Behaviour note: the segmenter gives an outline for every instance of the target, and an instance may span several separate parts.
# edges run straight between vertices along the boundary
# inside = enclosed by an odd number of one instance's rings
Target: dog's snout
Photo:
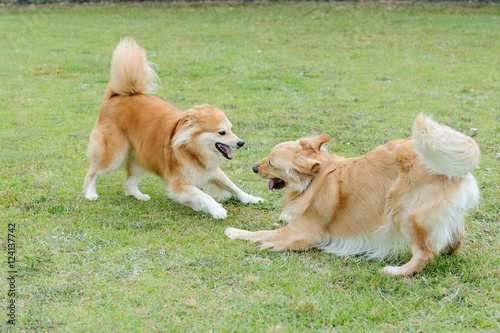
[[[241,140],[237,142],[237,147],[240,148],[244,146],[245,142]]]
[[[254,173],[258,173],[257,163],[256,165],[255,163],[252,167],[252,169]]]

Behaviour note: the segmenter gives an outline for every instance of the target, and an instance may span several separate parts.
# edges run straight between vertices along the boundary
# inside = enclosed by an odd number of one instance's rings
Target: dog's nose
[[[240,148],[244,146],[245,142],[241,140],[238,142],[237,143],[238,148]]]
[[[254,173],[258,173],[258,169],[256,164],[252,166],[252,169]]]

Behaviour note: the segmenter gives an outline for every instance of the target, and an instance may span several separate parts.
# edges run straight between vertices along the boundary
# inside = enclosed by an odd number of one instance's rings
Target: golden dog
[[[229,180],[219,167],[222,162],[233,157],[231,147],[240,149],[245,143],[233,133],[231,124],[222,111],[210,105],[196,106],[184,112],[161,99],[143,93],[154,85],[156,74],[150,66],[143,49],[139,47],[133,39],[128,38],[121,41],[114,51],[111,64],[111,81],[108,85],[105,95],[105,101],[96,123],[91,133],[88,154],[91,164],[85,179],[85,197],[90,200],[97,200],[96,183],[99,176],[115,170],[125,164],[127,172],[127,179],[125,185],[125,193],[140,200],[150,200],[149,196],[140,192],[138,188],[138,183],[147,170],[154,173],[165,181],[169,195],[174,199],[199,211],[207,212],[217,219],[224,219],[228,212],[214,199],[221,200],[232,196],[244,203],[255,203],[263,200],[245,193]]]
[[[269,155],[253,166],[253,170],[261,177],[269,179],[269,189],[287,188],[282,201],[283,212],[280,218],[289,224],[278,230],[252,232],[229,227],[224,233],[230,238],[262,243],[263,247],[279,251],[288,249],[297,250],[313,248],[344,256],[361,254],[368,258],[380,259],[389,256],[394,256],[408,243],[413,254],[409,262],[399,267],[385,266],[383,272],[395,275],[411,275],[421,271],[432,258],[440,253],[451,253],[459,248],[464,232],[463,220],[470,209],[476,206],[479,200],[479,190],[475,179],[470,172],[478,164],[480,153],[478,146],[473,139],[423,116],[418,116],[414,124],[412,138],[389,141],[361,157],[343,158],[334,154],[329,155],[322,145],[329,140],[328,134],[303,138],[297,141],[278,144]]]

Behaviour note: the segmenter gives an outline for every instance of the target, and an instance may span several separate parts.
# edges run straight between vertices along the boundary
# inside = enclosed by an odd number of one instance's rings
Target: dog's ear
[[[173,137],[171,139],[171,144],[173,148],[175,148],[185,144],[189,141],[193,132],[196,128],[196,122],[186,111],[178,120],[172,133]]]
[[[190,120],[194,124],[199,123],[203,123],[207,118],[208,117],[213,116],[216,111],[223,112],[210,105],[206,104],[201,104],[203,105],[196,105],[188,109],[183,112],[183,117]]]
[[[293,182],[294,188],[300,192],[302,192],[307,189],[312,180],[319,169],[321,165],[320,161],[314,159],[303,157],[299,157],[292,161],[291,166],[287,169],[287,173]]]
[[[330,139],[330,136],[326,134],[321,134],[323,135],[305,137],[299,140],[299,144],[305,149],[314,151],[316,153],[320,153],[321,149],[321,146],[325,143]]]
[[[199,112],[198,108],[194,107],[184,111],[182,117],[188,120],[195,121],[198,119],[199,115],[200,112]]]
[[[185,111],[184,112],[181,117],[178,121],[178,127],[189,128],[194,126],[197,122],[196,113],[194,110],[190,109]]]
[[[296,157],[292,162],[292,169],[294,169],[299,172],[308,175],[314,175],[319,169],[321,165],[321,162],[315,159],[304,157]]]

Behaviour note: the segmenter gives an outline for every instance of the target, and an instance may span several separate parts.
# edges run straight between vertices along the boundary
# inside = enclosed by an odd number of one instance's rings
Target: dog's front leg
[[[268,248],[274,251],[295,250],[303,250],[309,248],[315,247],[318,243],[314,234],[309,234],[305,231],[290,225],[276,230],[265,230],[252,232],[245,230],[233,228],[227,228],[224,233],[228,238],[235,240],[246,240],[248,241],[262,244],[262,248]]]
[[[227,228],[224,233],[229,238],[235,240],[244,240],[256,243],[260,243],[265,248],[269,248],[275,251],[283,251],[289,249],[300,250],[300,248],[294,248],[293,244],[290,240],[290,232],[289,227],[285,227],[280,229],[274,230],[263,230],[254,232],[235,228]]]
[[[191,184],[184,181],[172,181],[168,183],[168,191],[170,196],[174,199],[182,203],[191,207],[197,211],[202,211],[211,214],[216,219],[225,219],[227,216],[227,211],[217,202],[210,196]]]
[[[215,177],[210,181],[215,185],[220,187],[232,195],[235,198],[241,202],[246,204],[247,203],[256,203],[264,201],[259,197],[255,197],[251,195],[246,193],[237,187],[224,173],[219,167],[216,172]]]

